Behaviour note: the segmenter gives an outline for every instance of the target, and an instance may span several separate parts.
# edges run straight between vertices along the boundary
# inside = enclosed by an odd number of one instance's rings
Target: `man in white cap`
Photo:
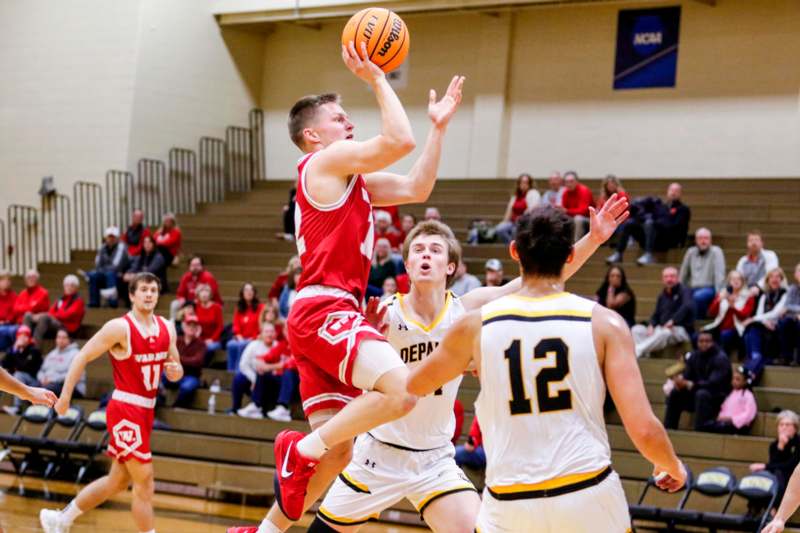
[[[485,277],[484,286],[489,287],[495,287],[504,285],[506,281],[504,278],[503,266],[501,261],[495,257],[490,259],[485,262]]]
[[[116,308],[118,304],[117,282],[119,276],[127,269],[128,257],[125,244],[119,239],[120,231],[116,226],[109,226],[104,233],[104,242],[100,247],[95,258],[95,269],[88,273],[89,291],[89,307],[100,307],[101,288],[106,290],[102,293],[107,299],[109,307]]]

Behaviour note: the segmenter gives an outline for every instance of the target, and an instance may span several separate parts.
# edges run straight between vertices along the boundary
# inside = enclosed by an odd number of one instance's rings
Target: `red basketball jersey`
[[[374,236],[372,206],[363,176],[359,174],[352,177],[343,196],[335,204],[321,205],[310,198],[306,191],[306,168],[316,153],[312,153],[303,157],[298,164],[298,177],[295,217],[295,234],[299,257],[303,268],[298,289],[312,285],[322,285],[336,288],[352,293],[359,302],[365,295],[371,264]]]
[[[128,328],[128,357],[123,359],[111,358],[115,388],[120,391],[151,399],[156,397],[163,366],[168,356],[170,341],[170,337],[166,322],[163,318],[153,315],[154,320],[157,325],[157,333],[149,337],[143,326],[138,324],[130,313],[123,316]]]

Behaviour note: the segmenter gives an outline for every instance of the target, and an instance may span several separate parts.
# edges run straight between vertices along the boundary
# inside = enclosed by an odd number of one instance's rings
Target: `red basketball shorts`
[[[134,459],[142,463],[148,463],[152,461],[152,456],[150,443],[154,417],[154,409],[142,407],[113,399],[108,402],[106,413],[106,420],[108,431],[110,436],[107,451],[109,456],[122,463],[130,459]]]

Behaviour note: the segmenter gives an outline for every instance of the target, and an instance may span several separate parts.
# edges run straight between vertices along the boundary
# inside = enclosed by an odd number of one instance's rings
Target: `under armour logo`
[[[408,331],[409,329],[405,324],[401,323],[399,323],[398,326],[398,330],[401,331]]]
[[[372,461],[371,461],[368,459],[367,458],[364,465],[374,469],[376,465],[376,462]]]

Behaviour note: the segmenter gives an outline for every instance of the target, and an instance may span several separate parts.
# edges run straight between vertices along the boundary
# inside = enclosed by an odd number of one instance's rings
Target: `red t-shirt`
[[[234,313],[233,324],[233,331],[235,335],[241,336],[247,339],[253,339],[257,337],[259,333],[259,320],[264,308],[264,304],[260,303],[255,311],[250,306],[243,312],[239,311],[238,306]]]
[[[0,294],[0,323],[6,322],[11,323],[15,322],[15,318],[14,307],[17,295],[13,290],[9,289],[5,294]]]
[[[164,232],[160,229],[156,231],[154,238],[157,246],[166,248],[173,257],[178,255],[180,251],[182,239],[182,233],[180,229],[175,227],[167,232]]]
[[[578,183],[574,191],[564,188],[562,199],[562,204],[568,215],[573,216],[580,215],[585,216],[589,216],[589,207],[594,205],[594,200],[591,190],[583,184]]]
[[[73,334],[80,328],[85,312],[85,307],[82,298],[76,294],[69,296],[63,296],[48,310],[49,314],[56,318],[69,333]]]
[[[605,193],[601,193],[601,196],[598,198],[595,206],[598,210],[602,208],[608,198]],[[619,191],[616,194],[621,198],[625,198],[630,204],[630,198],[629,194],[625,191]]]
[[[196,288],[200,284],[208,284],[212,292],[212,300],[222,305],[223,302],[219,290],[218,283],[214,276],[205,269],[196,277],[188,270],[181,278],[177,292],[177,297],[187,300],[194,301]]]
[[[375,237],[374,242],[376,243],[381,238],[386,238],[389,242],[393,250],[399,249],[402,245],[405,239],[405,235],[401,232],[390,228],[389,230],[383,233],[375,232]]]
[[[50,306],[49,294],[45,288],[39,285],[25,289],[18,294],[14,306],[14,311],[17,323],[21,324],[25,313],[29,312],[34,313],[38,313],[47,312]]]
[[[209,307],[205,307],[198,303],[195,306],[195,312],[198,322],[202,329],[200,335],[203,341],[210,340],[215,341],[219,341],[224,325],[222,307],[216,302],[211,301]]]

